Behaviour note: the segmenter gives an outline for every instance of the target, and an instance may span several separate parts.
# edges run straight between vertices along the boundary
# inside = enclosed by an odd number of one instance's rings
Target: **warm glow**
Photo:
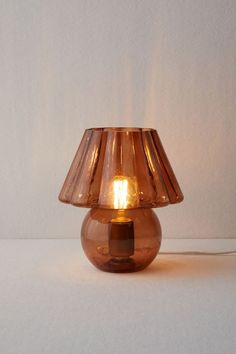
[[[114,202],[114,208],[117,209],[126,209],[127,205],[127,197],[128,187],[128,183],[127,179],[123,178],[124,179],[117,179],[113,181]]]

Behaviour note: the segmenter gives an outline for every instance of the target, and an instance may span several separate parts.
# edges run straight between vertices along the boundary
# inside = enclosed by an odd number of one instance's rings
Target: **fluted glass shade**
[[[183,195],[167,157],[159,137],[157,131],[153,129],[139,128],[94,128],[85,130],[82,140],[73,161],[59,196],[60,201],[82,207],[94,207],[114,209],[128,209],[144,207],[161,207],[171,203],[177,203],[183,200]]]

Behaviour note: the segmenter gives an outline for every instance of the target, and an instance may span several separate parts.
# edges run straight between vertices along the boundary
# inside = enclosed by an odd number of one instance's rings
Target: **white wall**
[[[236,221],[235,212],[236,150],[236,1],[220,0],[125,0],[82,0],[0,0],[0,72],[1,84],[0,121],[1,175],[0,238],[28,237],[78,237],[81,222],[86,210],[60,204],[56,198],[85,128],[95,126],[150,126],[158,130],[185,196],[185,203],[157,210],[161,220],[164,237],[235,237]]]

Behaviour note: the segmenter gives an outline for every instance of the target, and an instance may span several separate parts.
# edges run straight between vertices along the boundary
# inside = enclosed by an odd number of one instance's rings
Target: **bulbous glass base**
[[[81,234],[81,239],[83,248],[86,255],[92,264],[102,271],[113,272],[132,272],[141,270],[147,267],[155,258],[159,250],[161,243],[161,227],[158,218],[152,209],[143,208],[120,210],[110,209],[92,208],[87,214],[82,225]]]

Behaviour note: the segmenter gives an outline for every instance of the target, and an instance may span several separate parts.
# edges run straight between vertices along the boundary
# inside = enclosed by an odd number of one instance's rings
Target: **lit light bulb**
[[[118,179],[114,180],[113,184],[114,200],[114,208],[117,209],[126,209],[127,205],[127,199],[128,183],[127,179],[123,178],[125,179]]]
[[[131,208],[135,208],[138,202],[138,198],[137,183],[136,179],[133,177],[129,177],[117,176],[113,179],[112,184],[112,188],[110,196],[112,197],[112,204],[114,208],[115,209],[122,210]]]

